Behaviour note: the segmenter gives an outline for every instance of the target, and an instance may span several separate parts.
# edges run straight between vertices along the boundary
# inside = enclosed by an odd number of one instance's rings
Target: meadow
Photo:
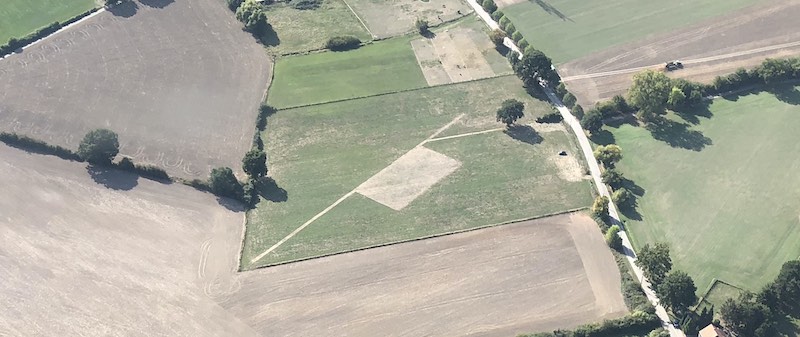
[[[536,117],[552,111],[548,104],[534,100],[527,95],[516,76],[503,77],[434,87],[387,95],[278,111],[270,117],[263,136],[270,163],[270,173],[286,197],[276,201],[264,200],[249,214],[242,263],[243,270],[269,264],[489,224],[588,206],[591,201],[589,185],[584,181],[566,181],[559,177],[559,166],[549,160],[563,148],[571,152],[574,147],[563,130],[512,137],[502,132],[502,124],[495,122],[495,111],[502,100],[513,97],[525,102],[527,116],[519,123],[529,123]],[[449,123],[462,114],[461,118],[437,137],[454,136],[476,131],[495,130],[488,133],[429,142],[423,146],[460,161],[462,166],[403,209],[398,212],[358,194],[352,195],[263,259],[252,264],[252,259]]]
[[[543,51],[557,63],[564,63],[612,46],[638,40],[652,34],[663,33],[700,22],[756,3],[760,0],[678,0],[667,3],[654,1],[624,0],[602,1],[543,0],[523,0],[501,9],[532,46]]]
[[[800,145],[796,141],[796,131],[800,126],[800,91],[794,87],[783,87],[771,94],[767,92],[713,101],[704,117],[689,116],[684,120],[671,113],[663,127],[651,132],[641,127],[624,124],[615,128],[605,127],[622,148],[624,157],[618,165],[619,170],[639,187],[638,210],[625,212],[627,226],[635,247],[664,240],[671,246],[675,268],[687,271],[694,279],[699,291],[707,289],[715,278],[754,292],[775,277],[784,261],[800,257],[800,211],[796,202],[800,197],[800,181],[796,174],[800,165]]]
[[[267,44],[272,52],[279,55],[322,49],[329,38],[335,36],[350,35],[358,37],[362,41],[366,42],[372,39],[370,35],[342,0],[324,0],[319,8],[311,10],[302,10],[296,9],[285,3],[277,3],[266,7],[269,22],[276,34],[272,39],[268,39]]]
[[[268,103],[279,109],[365,96],[423,87],[427,85],[410,44],[411,37],[401,37],[367,45],[357,49],[343,52],[324,52],[280,58],[275,65],[275,79],[270,89]]]
[[[71,0],[57,1],[35,0],[4,0],[0,8],[0,44],[3,44],[13,37],[19,38],[57,21],[62,22],[92,9],[97,6],[95,0]]]

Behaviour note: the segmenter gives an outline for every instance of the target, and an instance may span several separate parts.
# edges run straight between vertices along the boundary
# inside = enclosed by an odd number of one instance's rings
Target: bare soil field
[[[411,41],[417,60],[429,86],[480,79],[497,75],[490,64],[483,55],[488,52],[496,52],[494,46],[485,33],[468,28],[457,27],[438,32],[433,38],[422,38]]]
[[[0,144],[0,185],[4,187],[0,202],[0,275],[4,275],[0,291],[0,335],[19,336],[316,336],[377,336],[389,332],[397,336],[511,336],[517,333],[564,328],[625,314],[618,270],[597,226],[585,214],[570,214],[307,261],[236,274],[243,227],[241,214],[220,206],[213,196],[179,185],[163,185],[122,172],[90,170],[83,163],[69,162],[50,156],[33,155]]]
[[[730,73],[741,67],[751,67],[760,63],[766,58],[775,58],[800,55],[800,32],[796,28],[796,18],[800,16],[800,2],[788,0],[774,0],[752,6],[723,17],[667,34],[659,35],[633,43],[609,49],[559,66],[559,71],[570,90],[574,92],[583,106],[593,106],[594,102],[601,101],[626,91],[635,72],[648,68],[661,69],[664,62],[672,60],[680,60],[686,65],[684,69],[668,73],[672,77],[679,77],[708,83],[717,75]]]
[[[154,164],[165,168],[170,174],[190,178],[206,177],[211,168],[219,166],[238,168],[241,158],[251,144],[257,110],[270,78],[270,60],[264,49],[247,34],[222,2],[215,0],[141,0],[116,7],[0,62],[0,130],[17,132],[70,148],[77,148],[79,141],[88,130],[100,127],[112,129],[120,134],[121,154],[133,157],[135,162]]]
[[[241,288],[221,302],[222,306],[266,336],[374,336],[379,335],[406,336],[512,336],[521,333],[574,327],[584,323],[622,316],[627,312],[620,291],[620,274],[596,224],[584,214],[569,214],[537,220],[311,260],[247,272],[240,275]]]
[[[258,336],[253,330],[218,306],[207,294],[232,287],[230,275],[236,270],[242,227],[242,214],[230,211],[219,205],[212,195],[197,192],[183,185],[167,186],[126,173],[113,171],[93,171],[90,175],[84,164],[65,161],[55,157],[34,155],[0,144],[0,185],[4,187],[0,199],[0,300],[3,308],[0,318],[0,336]]]
[[[467,3],[461,0],[438,0],[432,1],[410,0],[347,0],[346,2],[351,6],[359,18],[363,20],[371,33],[378,38],[385,38],[400,35],[415,30],[415,21],[420,18],[427,20],[433,26],[454,20],[472,13],[473,11]]]

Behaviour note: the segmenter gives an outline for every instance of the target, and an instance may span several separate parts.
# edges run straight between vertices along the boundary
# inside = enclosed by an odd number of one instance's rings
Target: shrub
[[[110,130],[101,128],[90,131],[84,137],[80,143],[78,153],[83,159],[93,164],[110,164],[113,159],[119,152],[119,143],[117,134]]]
[[[619,188],[621,189],[615,190],[612,194],[612,199],[614,203],[620,206],[628,206],[633,201],[634,195],[628,190],[624,188]]]
[[[507,31],[506,28],[511,23],[510,19],[507,18],[509,17],[503,16],[499,19],[499,21],[498,23],[502,30]]]
[[[573,93],[568,92],[564,95],[564,97],[562,101],[564,104],[566,106],[570,108],[574,107],[577,101],[576,97],[572,94]]]
[[[499,22],[504,16],[504,15],[501,10],[497,10],[489,16],[493,17],[491,18],[494,20]]]
[[[617,225],[612,225],[607,231],[605,235],[605,240],[609,247],[617,251],[622,251],[622,238],[618,234],[620,231],[620,227]]]
[[[244,24],[244,30],[249,32],[258,38],[261,38],[270,28],[263,6],[254,0],[245,0],[238,8],[235,15],[238,20]]]
[[[265,130],[267,122],[267,118],[276,112],[278,110],[268,105],[260,105],[259,110],[257,118],[257,122],[256,126],[258,130],[263,131]]]
[[[621,149],[618,145],[614,144],[610,144],[608,145],[601,145],[597,146],[593,154],[599,162],[603,163],[606,167],[613,167],[614,163],[615,163],[622,159],[622,154]]]
[[[415,25],[416,28],[421,35],[425,35],[429,34],[429,22],[426,20],[421,18],[417,18]]]
[[[555,87],[554,92],[558,98],[563,100],[563,98],[568,92],[564,83],[562,82]]]
[[[584,111],[581,105],[577,104],[571,110],[571,111],[575,117],[579,120],[582,120],[584,116]]]
[[[241,185],[229,167],[221,167],[219,168],[214,168],[211,173],[208,183],[209,188],[211,192],[219,196],[233,198],[231,199],[242,200],[243,198],[243,190]]]
[[[507,34],[513,38],[513,34],[516,33],[516,29],[513,23],[509,23],[505,28],[504,30]]]
[[[591,208],[592,214],[599,217],[604,220],[608,218],[609,214],[609,199],[604,196],[598,196],[594,201]]]
[[[226,3],[228,7],[231,11],[236,12],[236,11],[239,7],[243,1],[244,0],[226,0]]]
[[[523,38],[523,39],[518,42],[517,41],[517,45],[521,51],[523,51],[530,47],[529,43]]]
[[[247,206],[252,208],[258,203],[259,199],[258,191],[255,185],[257,183],[253,179],[249,179],[243,186],[243,201]]]
[[[503,31],[499,29],[495,29],[489,33],[490,40],[496,45],[498,46],[502,46],[506,35]]]
[[[165,170],[159,167],[153,165],[141,164],[137,164],[135,167],[135,172],[139,174],[139,175],[143,177],[148,178],[155,180],[167,181],[171,181],[170,177]]]
[[[602,182],[609,185],[613,188],[619,187],[622,183],[623,179],[623,175],[614,169],[607,169],[602,172],[601,176]]]
[[[0,132],[0,141],[1,141],[9,146],[36,153],[56,156],[66,160],[83,161],[83,158],[71,150],[60,146],[47,144],[46,142],[29,137],[19,135],[12,133]]]
[[[516,44],[524,38],[522,34],[520,32],[516,31],[511,35],[512,41],[513,39]]]
[[[322,0],[293,0],[291,3],[292,7],[299,10],[311,10],[316,9],[320,7],[322,3]]]
[[[126,157],[123,157],[117,165],[121,170],[127,171],[131,171],[131,172],[135,170],[135,166],[133,162],[130,158]]]
[[[492,0],[484,0],[482,3],[482,7],[490,14],[494,13],[498,8],[494,1]]]
[[[342,51],[354,49],[360,47],[361,41],[357,37],[349,35],[339,36],[332,37],[325,43],[325,48],[329,49],[333,51]]]
[[[585,129],[592,133],[599,131],[602,128],[603,124],[602,116],[600,114],[595,108],[586,113],[581,120],[581,126]]]
[[[539,123],[558,123],[562,121],[563,119],[562,115],[558,112],[554,111],[537,118],[536,117],[536,122]]]

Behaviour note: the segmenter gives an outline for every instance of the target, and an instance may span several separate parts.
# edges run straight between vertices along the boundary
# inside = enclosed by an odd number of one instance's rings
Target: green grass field
[[[452,135],[501,127],[494,119],[494,113],[503,99],[515,97],[525,102],[528,116],[523,122],[551,111],[550,106],[526,96],[516,76],[505,77],[436,87],[395,94],[280,111],[270,117],[264,137],[270,163],[270,174],[288,196],[284,202],[263,201],[249,215],[242,261],[244,269],[295,259],[488,224],[586,206],[592,201],[587,181],[567,182],[557,177],[558,169],[547,157],[556,155],[557,150],[573,148],[566,133],[556,131],[541,134],[542,142],[534,145],[514,139],[499,131],[491,133],[428,143],[426,147],[461,161],[462,166],[404,209],[395,211],[357,194],[351,196],[258,263],[251,265],[250,260],[277,242],[305,222],[391,163],[462,113],[467,115],[439,136]]]
[[[56,21],[62,22],[89,10],[97,6],[95,0],[66,0],[56,1],[34,0],[4,0],[0,6],[0,44],[4,44],[12,37],[18,38],[24,36],[33,32]]]
[[[800,126],[800,92],[786,88],[780,95],[785,102],[778,100],[774,94],[766,93],[739,97],[735,102],[717,98],[710,107],[711,119],[700,118],[697,125],[691,125],[671,114],[672,126],[656,133],[625,124],[617,128],[607,128],[622,148],[624,157],[617,167],[644,190],[639,200],[638,213],[626,212],[628,231],[637,247],[649,242],[664,241],[671,245],[675,267],[687,271],[693,278],[701,292],[709,286],[714,277],[754,292],[775,277],[783,262],[800,257],[800,181],[796,173],[800,167],[800,144],[796,140],[796,131]],[[708,144],[699,147],[698,142]]]
[[[278,3],[268,6],[267,14],[269,21],[276,33],[279,41],[271,41],[270,45],[279,42],[269,49],[278,55],[321,49],[330,37],[344,35],[353,35],[366,42],[373,39],[342,0],[325,0],[320,8],[313,10],[299,10],[283,3]]]
[[[563,63],[621,43],[631,42],[651,34],[662,33],[685,26],[699,23],[705,19],[723,15],[728,12],[756,3],[759,0],[679,0],[667,2],[632,0],[594,1],[561,0],[530,0],[501,9],[531,45],[543,51],[557,63]]]
[[[358,49],[344,52],[326,52],[281,58],[275,63],[275,78],[269,94],[268,103],[277,108],[284,108],[378,94],[401,90],[425,87],[427,83],[418,64],[410,43],[411,37],[400,37],[364,46]]]

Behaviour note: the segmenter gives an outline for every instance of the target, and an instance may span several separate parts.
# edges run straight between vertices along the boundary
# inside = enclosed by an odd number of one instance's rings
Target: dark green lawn
[[[87,11],[97,6],[97,3],[93,0],[60,0],[56,1],[40,0],[3,0],[0,6],[0,44],[4,44],[12,37],[20,38],[56,21],[62,22]]]

